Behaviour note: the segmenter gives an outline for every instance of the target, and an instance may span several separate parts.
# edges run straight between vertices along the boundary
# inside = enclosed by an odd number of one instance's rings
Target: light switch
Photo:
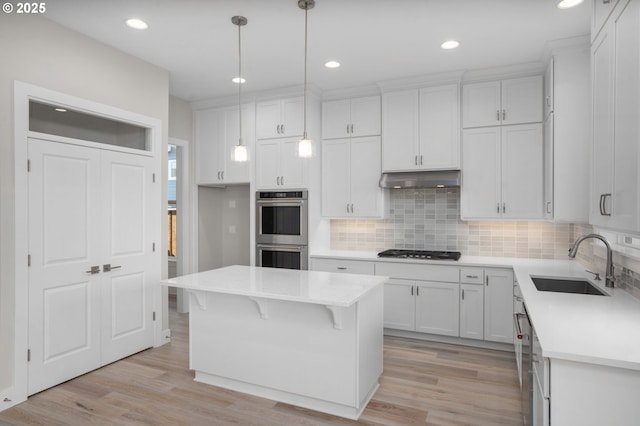
[[[229,200],[229,208],[231,209],[235,209],[236,207],[236,200]]]

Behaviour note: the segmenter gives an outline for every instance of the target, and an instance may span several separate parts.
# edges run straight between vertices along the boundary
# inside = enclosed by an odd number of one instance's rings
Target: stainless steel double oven
[[[308,266],[308,196],[307,190],[292,190],[290,191],[262,191],[256,193],[256,262],[257,266],[307,270]]]

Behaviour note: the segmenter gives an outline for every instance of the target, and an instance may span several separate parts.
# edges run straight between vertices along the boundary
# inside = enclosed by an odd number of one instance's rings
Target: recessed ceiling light
[[[56,110],[54,111],[61,112],[67,112],[67,109],[59,107],[58,107],[54,109]]]
[[[566,9],[574,7],[582,3],[585,0],[560,0],[556,6],[560,9]]]
[[[131,19],[126,20],[126,25],[134,29],[143,30],[148,28],[148,24],[145,22],[139,19],[135,18],[131,18]]]
[[[246,83],[246,79],[239,77],[234,77],[232,80],[233,83],[240,84]]]
[[[454,40],[449,40],[442,43],[441,46],[442,49],[453,49],[458,47],[460,43],[458,41]]]
[[[323,65],[327,68],[336,68],[340,67],[341,64],[339,62],[331,60],[332,61],[328,61]]]

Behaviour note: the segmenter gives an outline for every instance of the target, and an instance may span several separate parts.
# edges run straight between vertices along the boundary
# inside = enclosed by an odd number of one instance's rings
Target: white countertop
[[[226,267],[164,280],[160,284],[192,290],[240,295],[259,298],[283,300],[343,307],[349,307],[366,295],[369,291],[384,283],[389,277],[309,271],[234,265]]]
[[[372,252],[332,251],[312,254],[311,257],[336,258],[382,262],[404,262],[418,264],[438,264],[462,266],[503,267],[513,268],[516,280],[519,284],[528,312],[537,334],[545,357],[640,370],[640,301],[621,289],[604,287],[604,281],[594,281],[591,275],[585,272],[585,267],[574,260],[552,260],[463,256],[457,262],[447,261],[432,261],[401,259],[380,259]],[[595,285],[609,296],[600,296],[537,291],[529,275],[540,276],[572,278],[583,278]]]

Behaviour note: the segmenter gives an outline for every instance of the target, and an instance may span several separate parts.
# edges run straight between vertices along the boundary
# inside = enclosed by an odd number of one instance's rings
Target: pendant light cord
[[[239,118],[239,145],[242,146],[242,118],[241,95],[242,79],[241,42],[241,25],[238,25],[238,56],[239,60],[238,71],[239,69],[238,76],[238,104],[239,112],[238,110]]]
[[[305,25],[304,48],[304,96],[303,127],[304,127],[303,134],[303,139],[308,139],[307,136],[307,39],[308,25],[307,20],[308,12],[308,8],[305,8]]]

